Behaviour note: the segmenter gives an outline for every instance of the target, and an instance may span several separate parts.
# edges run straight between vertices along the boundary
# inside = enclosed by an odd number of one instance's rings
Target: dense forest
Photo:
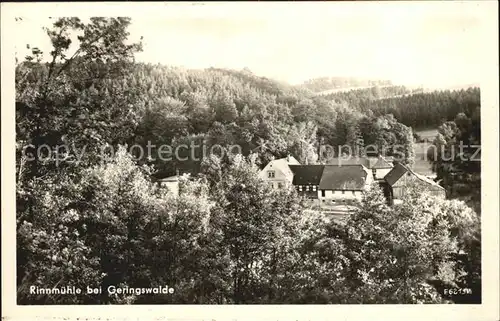
[[[384,87],[376,86],[365,88],[354,88],[350,90],[336,93],[331,93],[323,96],[324,98],[335,101],[338,103],[345,101],[349,102],[355,106],[360,106],[361,102],[370,101],[391,97],[398,96],[407,95],[412,93],[416,90],[411,90],[403,86],[388,86]]]
[[[353,152],[360,149],[360,144],[376,146],[378,150],[388,150],[388,156],[399,156],[402,162],[411,163],[413,137],[411,128],[405,126],[388,114],[378,116],[363,113],[350,107],[347,102],[338,103],[310,95],[305,91],[242,71],[223,70],[219,69],[191,70],[156,65],[134,64],[127,73],[114,78],[108,77],[92,81],[85,80],[88,75],[76,80],[78,84],[62,84],[76,87],[83,101],[98,99],[103,103],[111,97],[115,100],[112,112],[108,112],[106,120],[95,123],[90,114],[83,125],[94,143],[108,143],[114,146],[118,143],[137,144],[145,147],[148,141],[155,145],[169,144],[173,146],[194,142],[198,144],[229,146],[238,145],[245,155],[260,147],[260,162],[265,163],[272,157],[282,157],[291,152],[303,163],[323,162],[334,155],[321,155],[320,145],[338,146],[347,145]],[[50,74],[50,66],[26,62],[18,66],[18,102],[24,102],[18,105],[19,126],[35,112],[38,117],[50,116],[52,120],[43,121],[35,136],[53,144],[62,142],[51,141],[51,137],[64,137],[70,140],[71,133],[82,134],[67,128],[77,124],[54,124],[53,114],[47,113],[42,114],[29,107],[33,86],[41,86],[40,82]],[[166,175],[177,171],[198,173],[200,163],[181,162],[155,163]],[[94,127],[105,124],[105,136]],[[19,140],[24,140],[24,129],[18,128]],[[74,66],[73,73],[88,73],[92,70],[77,70]],[[93,61],[91,69],[98,73],[98,63]],[[50,102],[54,104],[65,105],[67,101]],[[399,151],[391,149],[395,145],[402,146]],[[69,83],[75,80],[66,79]]]
[[[481,211],[481,137],[480,108],[478,107],[473,114],[469,115],[460,112],[453,120],[443,123],[438,129],[438,134],[429,148],[427,152],[441,185],[446,188],[450,197],[464,200],[473,207],[474,207],[477,213]]]
[[[476,109],[480,104],[480,91],[478,87],[451,91],[449,90],[424,93],[417,90],[410,90],[402,86],[391,86],[389,87],[376,87],[326,95],[324,98],[329,99],[337,103],[348,102],[350,106],[364,113],[371,112],[376,116],[388,114],[392,114],[400,122],[415,129],[425,128],[436,128],[444,122],[453,120],[457,114],[464,113],[470,116],[475,113]]]
[[[429,115],[448,121],[440,128],[440,143],[450,147],[457,135],[477,141],[479,113],[471,114],[478,90],[396,98],[385,113],[382,100],[368,99],[373,107],[363,108],[364,100],[315,96],[311,90],[274,81],[251,72],[219,69],[192,70],[134,62],[134,56],[143,46],[126,43],[130,18],[93,18],[86,24],[75,18],[58,19],[47,33],[53,45],[48,64],[44,62],[38,48],[16,66],[17,295],[18,304],[115,303],[395,303],[480,302],[480,217],[457,196],[455,166],[444,166],[442,159],[434,158],[436,170],[450,193],[450,199],[438,200],[417,187],[404,205],[388,207],[380,190],[373,187],[344,226],[331,221],[320,212],[308,211],[294,189],[272,190],[256,174],[272,158],[292,154],[303,163],[321,163],[336,155],[322,153],[321,145],[348,146],[357,154],[363,153],[362,146],[373,145],[402,162],[412,165],[414,133],[407,117],[423,101],[430,106],[413,121],[424,124]],[[28,294],[29,286],[110,286],[150,287],[167,284],[175,289],[175,296],[106,295],[54,296]],[[234,145],[241,146],[241,154],[207,155],[199,160],[178,157],[168,161],[136,155],[126,147],[152,145],[217,145],[227,149]],[[152,182],[152,175],[171,175],[177,172],[191,174],[191,180],[183,175],[178,196],[170,194]],[[474,295],[453,297],[444,294],[443,288],[472,287]],[[80,33],[77,52],[71,56],[66,55],[71,43],[70,32]],[[103,158],[103,146],[118,151]],[[469,172],[463,165],[459,171]]]

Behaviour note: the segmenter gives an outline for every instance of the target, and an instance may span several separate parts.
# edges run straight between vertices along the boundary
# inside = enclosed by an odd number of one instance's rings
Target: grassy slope
[[[429,176],[429,175],[433,175],[431,164],[426,160],[426,150],[431,144],[434,138],[437,134],[437,129],[427,129],[423,130],[417,130],[416,132],[422,139],[426,139],[429,141],[426,143],[414,143],[415,153],[415,163],[412,169],[417,173]]]

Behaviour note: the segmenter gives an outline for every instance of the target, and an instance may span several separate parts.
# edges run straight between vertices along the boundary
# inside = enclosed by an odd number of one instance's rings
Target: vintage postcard
[[[14,320],[33,317],[195,320],[315,320],[333,317],[349,320],[497,320],[499,304],[498,249],[498,4],[492,1],[372,2],[119,3],[2,3],[2,278],[3,318]]]

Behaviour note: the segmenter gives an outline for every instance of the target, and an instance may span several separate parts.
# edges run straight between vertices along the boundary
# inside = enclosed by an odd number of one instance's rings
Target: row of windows
[[[283,186],[284,185],[280,182],[277,183],[277,188],[282,188]],[[274,188],[274,184],[275,183],[271,182],[269,183],[271,188]]]
[[[322,197],[326,197],[325,196],[326,191],[325,190],[321,190],[322,196]],[[356,191],[351,191],[352,193],[352,195],[356,195],[355,192]],[[346,191],[342,190],[342,192],[341,190],[342,194],[345,194]]]
[[[306,186],[299,185],[298,188],[299,191],[317,191],[317,186],[313,185],[313,186],[306,185]]]
[[[303,191],[308,192],[312,191],[313,192],[317,191],[317,186],[315,185],[308,185],[302,186],[304,185],[298,185],[298,191],[301,192]],[[269,178],[274,178],[274,171],[269,171],[268,174]],[[280,182],[278,182],[277,185],[278,188],[282,188],[283,186],[284,185]],[[325,190],[321,190],[322,197],[325,197],[326,192]],[[274,184],[271,182],[270,181],[270,185],[273,189],[274,188]],[[355,191],[351,191],[353,196],[354,194],[355,196]],[[346,191],[342,190],[342,194],[345,194]]]
[[[307,185],[305,186],[299,185],[298,187],[298,191],[302,192],[303,191],[317,191],[317,186],[311,186]],[[326,191],[327,190],[321,190],[322,197],[325,197]],[[356,191],[351,191],[352,195],[356,195],[355,192]],[[344,193],[347,191],[343,190],[341,192],[342,194],[346,194]]]
[[[344,199],[342,200],[338,200],[343,203],[344,203],[348,202]],[[334,204],[336,203],[336,200],[331,200],[331,203]],[[323,199],[322,202],[324,203],[327,201]]]

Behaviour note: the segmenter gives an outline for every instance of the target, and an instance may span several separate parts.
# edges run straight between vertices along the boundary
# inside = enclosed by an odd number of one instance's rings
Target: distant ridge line
[[[354,90],[366,89],[377,88],[383,88],[394,87],[398,85],[383,85],[381,86],[364,86],[350,87],[336,88],[323,91],[314,93],[315,96],[322,96],[335,93],[346,92]]]

